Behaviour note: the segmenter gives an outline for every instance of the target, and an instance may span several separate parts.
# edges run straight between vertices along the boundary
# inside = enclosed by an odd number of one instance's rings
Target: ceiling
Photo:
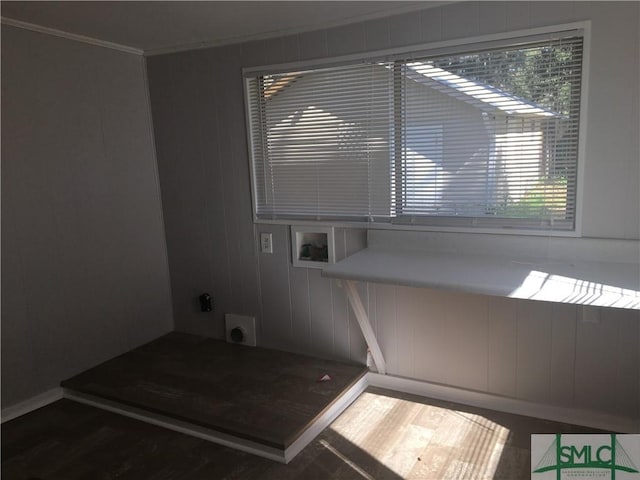
[[[2,1],[0,5],[3,23],[31,28],[43,27],[47,30],[63,32],[131,48],[149,54],[234,43],[254,39],[260,39],[346,24],[441,5],[450,2],[424,1]]]

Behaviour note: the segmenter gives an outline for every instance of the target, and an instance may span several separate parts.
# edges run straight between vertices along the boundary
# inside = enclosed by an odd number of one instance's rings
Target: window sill
[[[507,235],[529,236],[540,237],[566,237],[575,238],[581,236],[578,230],[574,231],[562,230],[542,230],[507,228],[436,226],[409,224],[405,224],[382,222],[366,222],[326,220],[305,220],[283,219],[269,220],[271,219],[254,219],[254,224],[275,225],[325,226],[339,228],[357,228],[371,230],[408,232],[430,232],[476,234]]]

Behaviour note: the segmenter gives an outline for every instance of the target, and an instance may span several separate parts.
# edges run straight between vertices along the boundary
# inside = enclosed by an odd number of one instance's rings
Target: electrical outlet
[[[271,254],[273,253],[272,234],[273,233],[261,233],[260,236],[260,244],[261,252],[264,253]]]

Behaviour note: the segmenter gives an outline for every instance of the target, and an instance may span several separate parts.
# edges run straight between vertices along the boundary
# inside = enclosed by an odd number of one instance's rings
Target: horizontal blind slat
[[[396,215],[401,223],[410,218],[411,223],[459,223],[463,215],[474,226],[490,217],[493,224],[504,227],[519,223],[526,228],[572,228],[575,216],[582,51],[582,38],[578,36],[452,55],[429,56],[390,63],[365,63],[321,69],[279,73],[250,79],[248,86],[252,167],[257,216],[328,218],[383,218]]]

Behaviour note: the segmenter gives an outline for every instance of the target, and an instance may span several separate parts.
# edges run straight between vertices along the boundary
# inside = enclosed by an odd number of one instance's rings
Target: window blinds
[[[351,66],[281,74],[250,79],[249,85],[256,209],[258,218],[291,218],[324,220],[331,219],[365,221],[375,217],[389,218],[390,212],[390,190],[389,161],[392,156],[390,130],[392,119],[392,74],[387,64],[360,64]]]
[[[403,134],[402,169],[396,221],[439,225],[498,226],[573,229],[575,212],[582,47],[582,38],[574,37],[525,45],[403,62]]]
[[[377,221],[414,224],[573,230],[575,220],[578,141],[582,70],[582,36],[547,40],[446,55],[397,58],[388,62],[368,62],[336,67],[249,77],[247,85],[256,218],[285,219]]]

